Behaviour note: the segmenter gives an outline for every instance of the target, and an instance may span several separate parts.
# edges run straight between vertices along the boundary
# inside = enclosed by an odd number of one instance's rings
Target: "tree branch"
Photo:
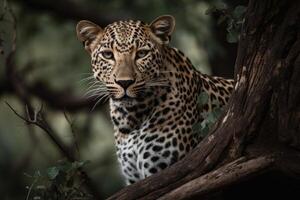
[[[70,112],[78,111],[83,110],[90,110],[96,104],[96,100],[89,98],[80,97],[73,95],[70,91],[66,90],[56,91],[51,89],[51,88],[39,81],[38,81],[30,86],[18,77],[18,79],[14,78],[13,84],[9,79],[5,79],[0,82],[0,96],[6,94],[12,94],[16,93],[15,88],[19,88],[20,91],[27,91],[23,93],[27,96],[31,95],[36,97],[48,105],[52,108],[58,110],[66,110]],[[104,102],[97,104],[96,110],[103,110],[104,106]],[[12,64],[8,64],[9,68],[13,66]]]
[[[90,20],[99,25],[103,27],[114,21],[132,17],[129,13],[124,12],[120,11],[121,12],[111,14],[106,11],[104,15],[102,9],[101,11],[101,6],[99,9],[94,6],[90,4],[83,3],[79,3],[75,1],[67,0],[63,0],[54,2],[50,0],[42,0],[44,1],[36,0],[25,0],[27,1],[18,0],[18,3],[23,4],[23,5],[38,11],[42,11],[51,12],[57,16],[61,17],[63,19],[81,20],[84,19]]]
[[[77,161],[76,160],[76,159],[72,152],[69,149],[58,136],[58,134],[53,131],[49,124],[45,119],[42,112],[42,108],[38,111],[34,111],[32,117],[29,112],[28,107],[26,107],[27,111],[27,115],[23,116],[16,111],[11,105],[6,102],[6,103],[9,107],[17,116],[23,120],[29,125],[33,125],[37,126],[47,133],[47,135],[50,139],[65,157],[71,162]],[[79,169],[80,174],[85,181],[85,184],[96,199],[101,199],[102,197],[96,185],[88,175],[83,169],[79,168],[78,171]]]
[[[29,125],[35,125],[42,129],[42,130],[46,132],[50,139],[58,148],[61,151],[62,155],[66,156],[69,161],[73,162],[76,160],[74,155],[68,150],[67,146],[65,146],[58,136],[54,132],[47,121],[46,121],[42,112],[42,108],[38,111],[33,111],[33,115],[31,116],[30,112],[29,114],[29,109],[26,105],[26,108],[27,116],[23,116],[16,111],[10,104],[6,102],[6,103],[8,106],[14,113],[16,115],[24,121]]]
[[[238,182],[242,181],[245,179],[260,173],[270,167],[274,161],[273,156],[262,156],[246,161],[244,156],[215,170],[189,182],[166,194],[157,200],[165,200],[174,199],[179,200],[192,198],[196,196],[198,198],[204,195]]]

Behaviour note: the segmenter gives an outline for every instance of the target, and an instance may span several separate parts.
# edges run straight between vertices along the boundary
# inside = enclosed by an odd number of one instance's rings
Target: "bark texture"
[[[178,199],[189,199],[195,196],[206,198],[213,191],[255,175],[259,175],[266,170],[279,170],[290,175],[299,177],[300,171],[300,1],[293,1],[267,0],[265,1],[253,0],[249,3],[240,39],[235,67],[235,78],[236,82],[235,89],[224,114],[211,132],[210,136],[206,137],[194,150],[183,159],[167,169],[146,179],[125,188],[108,199],[173,199],[179,195]]]

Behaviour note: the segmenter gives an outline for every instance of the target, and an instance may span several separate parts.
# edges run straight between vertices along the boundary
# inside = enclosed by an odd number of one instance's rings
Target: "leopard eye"
[[[149,50],[140,50],[136,52],[136,59],[142,58],[146,56],[149,52]]]
[[[105,50],[107,51],[102,51],[101,53],[104,58],[107,59],[114,59],[114,56],[112,51]]]

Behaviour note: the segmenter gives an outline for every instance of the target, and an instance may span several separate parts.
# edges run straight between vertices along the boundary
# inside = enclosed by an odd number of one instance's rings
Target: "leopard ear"
[[[92,22],[85,20],[81,20],[83,21],[79,21],[76,27],[76,31],[78,39],[83,43],[86,50],[90,53],[92,52],[96,45],[103,32],[103,29],[99,26],[95,24]]]
[[[155,19],[150,25],[150,29],[159,40],[162,44],[168,44],[170,40],[171,35],[174,30],[175,26],[175,19],[173,16],[169,15],[164,15]]]

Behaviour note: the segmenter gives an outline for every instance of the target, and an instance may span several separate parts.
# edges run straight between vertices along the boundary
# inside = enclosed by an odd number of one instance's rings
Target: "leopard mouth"
[[[110,94],[111,98],[116,101],[130,101],[136,98],[136,94],[131,91],[130,91],[127,89],[125,90],[122,88],[108,87]]]
[[[129,96],[126,92],[124,95],[116,97],[116,96],[111,97],[114,99],[112,100],[126,102],[132,101],[137,98],[135,97],[133,97]]]

